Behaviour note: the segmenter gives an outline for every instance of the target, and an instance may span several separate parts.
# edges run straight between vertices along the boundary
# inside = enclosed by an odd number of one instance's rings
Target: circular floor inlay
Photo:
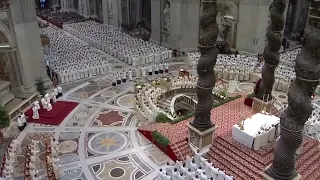
[[[252,83],[241,83],[237,85],[237,90],[241,92],[252,92],[254,88],[254,84]]]
[[[120,106],[127,108],[133,108],[134,106],[134,94],[127,94],[129,95],[125,95],[117,99],[117,104]]]
[[[115,152],[121,150],[127,146],[128,141],[125,135],[121,133],[117,132],[103,132],[95,135],[91,138],[90,139],[88,143],[88,146],[90,150],[91,151],[98,154],[107,154],[113,152]]]
[[[123,176],[125,174],[125,170],[121,168],[117,167],[115,168],[113,168],[110,172],[110,176],[115,178],[119,178]]]
[[[59,142],[58,148],[59,152],[64,153],[62,154],[69,153],[70,153],[76,150],[78,145],[77,144],[75,141],[67,140],[69,141],[64,141],[60,143]]]
[[[102,97],[112,97],[116,95],[117,93],[114,91],[108,90],[106,91],[105,91],[102,93],[101,94]]]

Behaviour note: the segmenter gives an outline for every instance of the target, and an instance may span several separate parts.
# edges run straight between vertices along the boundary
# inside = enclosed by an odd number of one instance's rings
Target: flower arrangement
[[[152,131],[152,139],[160,146],[164,148],[165,148],[170,144],[170,140],[163,136],[159,131],[155,130],[156,131]]]
[[[4,128],[9,126],[10,122],[8,117],[7,114],[6,109],[5,111],[4,107],[0,106],[0,128]]]

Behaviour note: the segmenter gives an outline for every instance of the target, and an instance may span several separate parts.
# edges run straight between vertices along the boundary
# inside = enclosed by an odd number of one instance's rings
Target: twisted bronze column
[[[199,130],[203,131],[213,126],[210,116],[213,103],[212,90],[215,85],[215,78],[214,67],[216,62],[218,51],[215,46],[219,30],[216,22],[217,10],[217,0],[202,0],[202,11],[203,13],[200,19],[200,35],[198,43],[199,53],[200,51],[201,55],[197,65],[198,80],[196,90],[198,101],[195,112],[195,118],[190,124]]]
[[[279,56],[278,51],[280,50],[282,43],[282,31],[284,27],[284,13],[286,6],[286,0],[274,0],[270,7],[270,19],[271,23],[269,25],[267,29],[267,34],[266,34],[268,42],[264,50],[263,55],[265,61],[261,71],[262,79],[258,93],[254,96],[262,100],[264,95],[267,95],[264,97],[269,97],[269,99],[265,99],[263,100],[268,101],[272,99],[272,94],[271,94],[275,79],[274,74],[275,70],[279,63]]]
[[[304,125],[311,114],[313,109],[311,102],[311,97],[319,83],[320,73],[320,28],[320,18],[318,16],[318,22],[314,23],[315,27],[308,26],[305,30],[304,38],[306,40],[304,45],[302,46],[300,54],[297,56],[295,65],[296,79],[291,84],[288,93],[288,108],[281,114],[280,121],[280,127],[281,129],[280,138],[277,142],[274,152],[274,158],[272,166],[266,171],[268,175],[277,180],[291,180],[297,175],[296,168],[296,159],[295,154],[302,142]]]

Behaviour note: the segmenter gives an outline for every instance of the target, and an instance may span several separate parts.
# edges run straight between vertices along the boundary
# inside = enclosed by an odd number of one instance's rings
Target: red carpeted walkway
[[[50,111],[49,112],[41,107],[41,108],[39,111],[39,113],[40,119],[33,119],[32,116],[33,115],[32,108],[28,109],[25,114],[28,118],[28,122],[40,123],[45,124],[55,125],[59,125],[64,119],[78,104],[77,102],[58,101],[57,103],[53,103],[52,106],[52,110]]]

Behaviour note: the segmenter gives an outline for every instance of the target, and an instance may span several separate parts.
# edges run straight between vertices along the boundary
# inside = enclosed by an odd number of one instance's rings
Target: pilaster
[[[17,50],[17,57],[22,80],[24,89],[27,90],[35,90],[34,84],[35,80],[40,77],[47,82],[49,78],[46,73],[44,57],[42,50],[42,47],[40,43],[40,34],[36,17],[35,8],[35,1],[25,0],[11,0],[10,7],[11,14],[13,22],[14,31],[16,40]]]
[[[237,32],[236,49],[241,51],[245,51],[253,53],[257,53],[262,52],[265,46],[266,34],[266,30],[268,25],[269,7],[273,0],[242,0],[239,5],[239,22],[237,26]]]
[[[161,42],[161,20],[162,22],[161,15],[161,2],[163,1],[159,0],[151,0],[151,10],[152,8],[151,15],[151,27],[152,31],[151,36],[151,41],[159,43]]]

